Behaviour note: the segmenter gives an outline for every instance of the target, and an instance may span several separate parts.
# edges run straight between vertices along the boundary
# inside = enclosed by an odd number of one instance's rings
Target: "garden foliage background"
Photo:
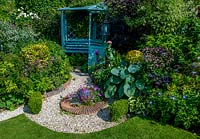
[[[111,28],[111,34],[109,39],[113,42],[108,44],[106,54],[106,63],[99,65],[95,65],[91,74],[94,82],[104,89],[104,94],[107,98],[115,100],[124,99],[128,100],[129,104],[129,113],[132,115],[140,115],[146,117],[155,119],[161,122],[170,124],[199,132],[200,124],[200,41],[200,23],[198,7],[200,2],[197,0],[120,0],[104,0],[109,10],[107,16],[110,22]],[[33,0],[0,0],[0,103],[0,108],[13,109],[17,106],[27,102],[31,94],[38,91],[42,93],[56,88],[69,78],[70,64],[78,66],[77,62],[84,63],[83,55],[62,55],[60,44],[60,21],[58,8],[69,6],[85,6],[101,2],[101,0]],[[87,68],[85,63],[83,69]]]

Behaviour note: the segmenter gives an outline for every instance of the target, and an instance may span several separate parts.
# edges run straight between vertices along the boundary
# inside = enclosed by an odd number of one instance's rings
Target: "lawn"
[[[12,119],[0,122],[0,138],[3,139],[196,139],[200,138],[200,137],[194,135],[181,129],[178,129],[168,125],[161,125],[157,123],[137,117],[135,117],[130,119],[126,122],[115,127],[98,132],[89,134],[78,134],[60,133],[52,131],[35,123],[31,121],[24,115],[20,115]]]

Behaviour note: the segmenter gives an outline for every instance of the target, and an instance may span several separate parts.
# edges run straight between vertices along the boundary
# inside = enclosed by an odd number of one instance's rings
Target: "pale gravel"
[[[109,116],[109,110],[110,109],[106,108],[102,110],[97,113],[89,115],[78,115],[66,114],[62,111],[61,110],[59,105],[61,98],[65,97],[68,94],[73,93],[78,90],[79,86],[84,86],[91,83],[90,82],[91,80],[87,74],[84,74],[72,72],[72,74],[71,72],[72,78],[71,82],[67,88],[62,90],[59,94],[48,97],[44,100],[41,112],[38,114],[34,115],[30,113],[26,112],[25,113],[26,116],[33,121],[52,130],[59,132],[76,133],[87,133],[99,131],[117,125],[117,123],[109,121],[110,117]],[[5,120],[23,113],[27,110],[21,106],[19,108],[12,112],[6,111],[0,113],[0,121]]]
[[[2,112],[0,112],[0,121],[3,121],[17,116],[24,113],[24,109],[23,111],[24,106],[20,106],[20,107],[13,111],[6,110]]]

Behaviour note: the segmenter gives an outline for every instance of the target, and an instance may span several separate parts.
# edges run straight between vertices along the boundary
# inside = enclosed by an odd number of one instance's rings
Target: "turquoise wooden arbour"
[[[93,66],[96,62],[96,60],[97,52],[99,56],[104,57],[105,49],[105,43],[107,36],[109,33],[109,26],[105,19],[101,23],[97,23],[97,18],[99,13],[103,13],[107,11],[107,7],[102,3],[98,3],[100,4],[82,7],[77,7],[69,8],[71,7],[59,8],[61,12],[61,42],[63,50],[67,53],[88,53],[88,66]],[[82,11],[86,12],[88,16],[87,15],[88,23],[87,27],[89,29],[87,30],[88,34],[84,37],[82,37],[74,35],[73,29],[69,22],[68,21],[70,17],[69,15],[72,13],[77,12],[82,12]],[[78,17],[76,18],[81,18],[79,17]]]

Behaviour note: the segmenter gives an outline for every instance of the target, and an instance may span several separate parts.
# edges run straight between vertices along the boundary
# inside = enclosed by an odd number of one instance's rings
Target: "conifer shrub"
[[[120,119],[121,118],[128,113],[128,100],[122,99],[120,100],[118,100],[113,103],[110,107],[111,122],[112,121],[119,121]]]
[[[28,106],[33,114],[37,114],[41,111],[42,105],[42,96],[40,92],[32,92],[32,95],[29,97]]]

